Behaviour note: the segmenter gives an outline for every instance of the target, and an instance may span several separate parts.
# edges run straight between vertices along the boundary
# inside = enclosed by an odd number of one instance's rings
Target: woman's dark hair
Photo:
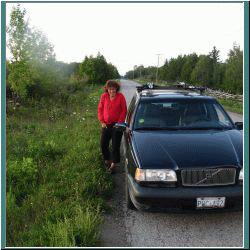
[[[120,89],[120,85],[114,80],[108,80],[106,83],[105,87],[104,85],[104,89],[107,93],[108,92],[108,88],[114,87],[115,89],[116,87],[116,91],[117,93]]]

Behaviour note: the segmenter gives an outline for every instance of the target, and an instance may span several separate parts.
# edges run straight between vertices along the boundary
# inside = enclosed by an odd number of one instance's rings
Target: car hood
[[[215,131],[211,130],[205,131],[196,130],[192,131],[181,130],[177,131],[153,131],[133,131],[132,136],[132,141],[134,145],[135,152],[138,158],[139,162],[141,168],[170,168],[175,170],[190,167],[200,167],[223,166],[242,166],[243,162],[243,135],[241,131],[235,130],[231,130]]]

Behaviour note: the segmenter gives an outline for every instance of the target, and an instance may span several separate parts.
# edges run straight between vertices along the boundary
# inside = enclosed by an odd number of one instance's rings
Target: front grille
[[[232,167],[223,168],[225,167],[221,168],[216,168],[204,169],[206,168],[192,169],[182,170],[181,172],[182,184],[184,186],[205,186],[226,185],[230,185],[235,183],[236,169]]]

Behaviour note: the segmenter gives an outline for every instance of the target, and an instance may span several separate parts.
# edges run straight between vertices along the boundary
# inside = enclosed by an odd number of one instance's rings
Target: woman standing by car
[[[100,101],[98,107],[98,118],[100,122],[102,127],[101,142],[101,148],[104,160],[106,165],[112,173],[113,173],[117,165],[120,161],[120,146],[123,133],[122,131],[117,130],[114,126],[115,123],[124,123],[127,111],[126,100],[123,94],[119,92],[120,86],[116,81],[112,80],[108,80],[104,87],[105,93],[101,95]],[[109,144],[110,140],[112,140],[112,161],[110,157]]]

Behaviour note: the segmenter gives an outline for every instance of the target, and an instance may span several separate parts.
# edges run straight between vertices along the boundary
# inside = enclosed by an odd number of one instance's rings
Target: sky
[[[168,60],[193,53],[207,55],[212,51],[214,46],[220,51],[220,58],[222,62],[228,58],[228,54],[235,44],[244,50],[244,4],[240,2],[233,3],[223,2],[203,2],[145,3],[94,3],[80,2],[76,3],[64,2],[55,3],[51,2],[20,3],[21,9],[25,8],[30,25],[40,29],[54,46],[57,61],[69,62],[82,62],[86,56],[92,55],[96,58],[98,51],[105,57],[106,61],[114,65],[122,76],[136,66],[142,65],[146,67],[151,66],[162,66]],[[6,23],[9,24],[9,15],[14,3],[6,3]]]

